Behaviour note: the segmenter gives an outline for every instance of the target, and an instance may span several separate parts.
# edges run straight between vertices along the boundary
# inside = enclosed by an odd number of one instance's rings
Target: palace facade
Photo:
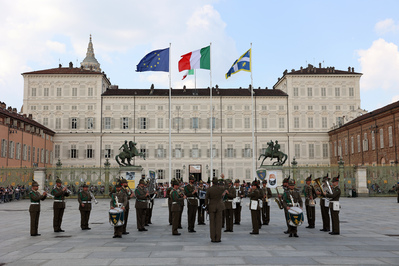
[[[300,165],[330,165],[329,129],[343,121],[356,118],[360,111],[360,93],[359,82],[361,75],[350,68],[346,71],[309,65],[299,70],[285,71],[272,89],[254,88],[254,125],[255,147],[252,141],[252,111],[251,90],[247,88],[212,88],[213,107],[210,103],[210,88],[173,88],[171,101],[172,109],[172,177],[183,177],[186,181],[189,172],[206,181],[210,175],[210,127],[213,127],[213,175],[218,176],[222,173],[228,178],[253,179],[252,164],[252,149],[255,149],[256,163],[259,167],[258,157],[266,149],[268,140],[278,141],[282,151],[288,155],[287,165],[295,158]],[[54,139],[54,159],[60,159],[63,165],[75,165],[96,166],[103,165],[107,157],[113,166],[118,166],[114,159],[125,140],[136,142],[138,149],[146,154],[146,160],[139,158],[135,159],[135,164],[143,166],[146,172],[150,169],[156,170],[160,179],[169,180],[169,91],[165,89],[120,89],[111,83],[95,58],[91,38],[87,55],[80,68],[76,68],[70,62],[70,66],[24,73],[24,113],[32,114],[34,119],[56,132]],[[268,158],[264,163],[271,164]]]

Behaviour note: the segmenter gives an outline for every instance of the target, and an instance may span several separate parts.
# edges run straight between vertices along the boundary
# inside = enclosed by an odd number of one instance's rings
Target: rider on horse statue
[[[127,140],[125,140],[124,144],[118,149],[121,150],[121,149],[123,150],[119,153],[120,154],[115,156],[115,159],[120,166],[131,166],[131,159],[135,157],[135,156],[139,156],[143,158],[145,161],[145,154],[141,152],[138,152],[137,148],[136,147],[137,143],[133,142],[134,141],[129,141],[129,146]],[[126,164],[125,160],[126,158],[127,162]],[[121,159],[121,161],[117,160],[120,159]]]
[[[277,140],[276,139],[275,144],[272,140],[269,142],[267,142],[268,146],[266,149],[264,154],[260,154],[260,155],[258,159],[259,161],[262,156],[264,157],[262,161],[261,166],[262,166],[266,158],[270,158],[270,160],[273,160],[275,158],[277,158],[277,162],[274,162],[273,165],[283,165],[287,159],[287,155],[280,151],[280,143],[279,145]]]

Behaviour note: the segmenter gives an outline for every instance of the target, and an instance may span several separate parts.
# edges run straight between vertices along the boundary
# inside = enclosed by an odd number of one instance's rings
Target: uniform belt
[[[179,204],[179,202],[172,202],[172,204]]]
[[[143,202],[147,202],[147,200],[136,199],[138,200],[136,201]]]
[[[226,202],[233,202],[233,200],[226,200]]]
[[[91,203],[91,201],[82,201],[82,203]]]
[[[31,204],[35,204],[40,205],[40,202],[31,202]]]
[[[64,200],[54,200],[54,202],[64,202]]]
[[[187,197],[187,199],[197,199],[194,197]]]

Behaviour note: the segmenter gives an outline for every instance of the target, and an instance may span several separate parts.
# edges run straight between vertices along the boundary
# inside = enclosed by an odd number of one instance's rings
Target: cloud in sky
[[[382,35],[389,33],[395,33],[399,32],[399,23],[394,23],[396,22],[392,19],[390,18],[388,19],[387,19],[377,22],[374,28],[377,34]]]
[[[361,64],[361,71],[363,75],[360,86],[362,90],[378,90],[382,89],[387,92],[397,91],[399,87],[399,54],[398,47],[395,43],[388,42],[383,39],[378,39],[372,43],[371,47],[366,50],[362,50],[358,51],[360,66]]]

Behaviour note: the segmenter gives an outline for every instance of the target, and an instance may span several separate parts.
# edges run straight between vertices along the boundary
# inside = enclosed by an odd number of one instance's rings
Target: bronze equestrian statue
[[[129,141],[129,145],[127,144],[127,140],[125,140],[125,142],[119,149],[119,150],[123,150],[117,155],[115,157],[116,162],[121,166],[132,166],[131,161],[135,156],[137,156],[142,157],[145,161],[145,153],[141,152],[138,151],[136,147],[137,143],[133,142],[134,141]],[[127,162],[124,161],[127,160]]]
[[[280,143],[279,145],[277,140],[275,143],[272,141],[271,141],[267,143],[268,145],[268,147],[266,149],[264,154],[260,154],[258,160],[260,160],[262,156],[264,157],[262,161],[261,166],[262,166],[266,158],[271,158],[271,160],[272,160],[277,157],[277,161],[272,163],[274,164],[272,165],[283,165],[286,161],[288,156],[284,153],[279,150],[280,148]]]

